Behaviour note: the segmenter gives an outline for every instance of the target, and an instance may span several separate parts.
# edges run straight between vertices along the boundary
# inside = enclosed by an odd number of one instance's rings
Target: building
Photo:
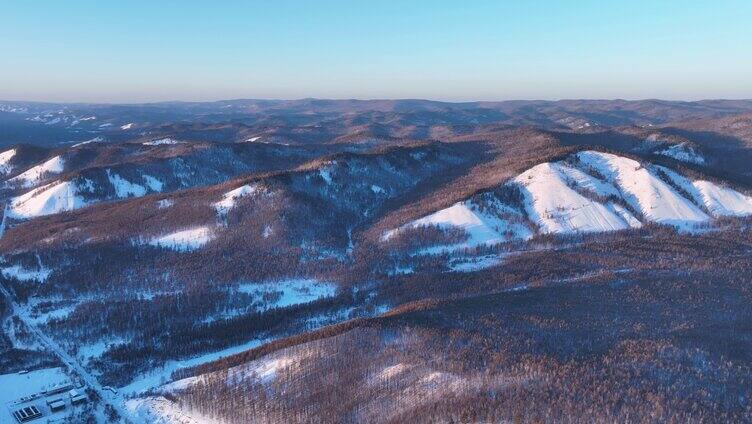
[[[70,400],[72,405],[75,405],[85,403],[89,400],[85,393],[80,393],[76,390],[74,389],[69,391]]]
[[[31,405],[22,408],[13,412],[14,418],[20,423],[25,423],[36,419],[42,416],[42,414],[36,406]]]
[[[68,382],[69,383],[62,383],[59,385],[52,387],[43,393],[47,396],[63,393],[71,389],[74,387],[72,383]]]
[[[54,399],[49,399],[47,400],[47,404],[52,412],[55,412],[60,411],[65,409],[66,405],[65,401],[61,398],[52,398]]]

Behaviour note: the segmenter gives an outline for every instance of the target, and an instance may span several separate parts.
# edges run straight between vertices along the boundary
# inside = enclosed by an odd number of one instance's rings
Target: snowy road
[[[52,352],[70,369],[74,371],[86,384],[98,394],[103,404],[112,406],[120,415],[124,421],[129,423],[140,424],[141,422],[137,417],[133,417],[130,413],[124,406],[124,400],[120,394],[115,394],[103,388],[96,378],[92,375],[74,358],[69,355],[65,350],[33,324],[33,322],[27,315],[25,310],[18,305],[4,286],[0,285],[0,291],[6,298],[11,307],[13,313],[17,315],[41,344],[48,348]]]

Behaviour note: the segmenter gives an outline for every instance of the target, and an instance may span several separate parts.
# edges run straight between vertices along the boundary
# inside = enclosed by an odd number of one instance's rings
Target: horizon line
[[[254,98],[227,98],[212,100],[161,100],[137,102],[114,102],[104,101],[100,102],[80,101],[59,101],[37,100],[0,99],[0,103],[24,103],[70,105],[119,105],[123,106],[134,105],[150,105],[184,103],[182,104],[202,103],[240,102],[245,101],[288,102],[317,101],[345,102],[349,101],[356,102],[394,102],[417,101],[450,104],[470,104],[474,103],[481,104],[524,102],[546,102],[551,103],[571,101],[587,101],[591,102],[608,101],[639,102],[652,101],[673,102],[694,103],[720,101],[752,101],[752,98],[703,98],[691,100],[683,99],[651,98],[567,98],[545,99],[526,98],[498,100],[440,100],[428,98],[368,98],[346,97],[341,98],[315,97],[289,98]]]

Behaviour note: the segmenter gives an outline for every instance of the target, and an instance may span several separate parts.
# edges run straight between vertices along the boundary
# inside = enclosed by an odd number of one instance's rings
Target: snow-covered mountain
[[[99,395],[93,406],[103,418],[104,405],[133,422],[188,420],[228,422],[286,422],[289,416],[304,422],[418,422],[427,415],[438,421],[510,422],[563,405],[580,409],[583,399],[600,399],[660,421],[724,421],[744,421],[750,384],[748,338],[752,232],[752,119],[750,102],[574,101],[453,104],[423,101],[304,101],[254,101],[145,105],[53,105],[0,103],[0,130],[12,124],[0,153],[0,330],[0,381],[23,381],[25,370],[69,368],[55,379],[82,380]],[[645,400],[631,410],[620,401],[622,393],[645,393]],[[629,421],[622,415],[590,411],[593,422]],[[690,415],[659,415],[677,405],[694,405]],[[725,390],[697,390],[703,384]],[[29,139],[47,147],[15,142]]]
[[[433,226],[443,229],[458,229],[466,233],[467,240],[454,247],[471,247],[496,244],[507,241],[528,239],[536,234],[563,234],[604,232],[638,228],[647,223],[670,225],[680,230],[691,231],[701,229],[715,218],[752,215],[752,197],[719,182],[689,178],[663,166],[599,151],[582,151],[555,162],[544,162],[526,170],[503,185],[477,195],[385,233],[382,239],[387,240],[402,229]]]

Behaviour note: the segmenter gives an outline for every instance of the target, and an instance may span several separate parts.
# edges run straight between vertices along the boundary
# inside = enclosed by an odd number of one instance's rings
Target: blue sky
[[[0,0],[0,99],[67,101],[127,102],[170,100],[209,100],[235,98],[422,98],[453,100],[557,99],[562,98],[664,98],[669,99],[752,98],[752,1],[635,0],[631,1],[445,1],[441,0],[365,1],[354,0],[266,1],[42,1]]]

